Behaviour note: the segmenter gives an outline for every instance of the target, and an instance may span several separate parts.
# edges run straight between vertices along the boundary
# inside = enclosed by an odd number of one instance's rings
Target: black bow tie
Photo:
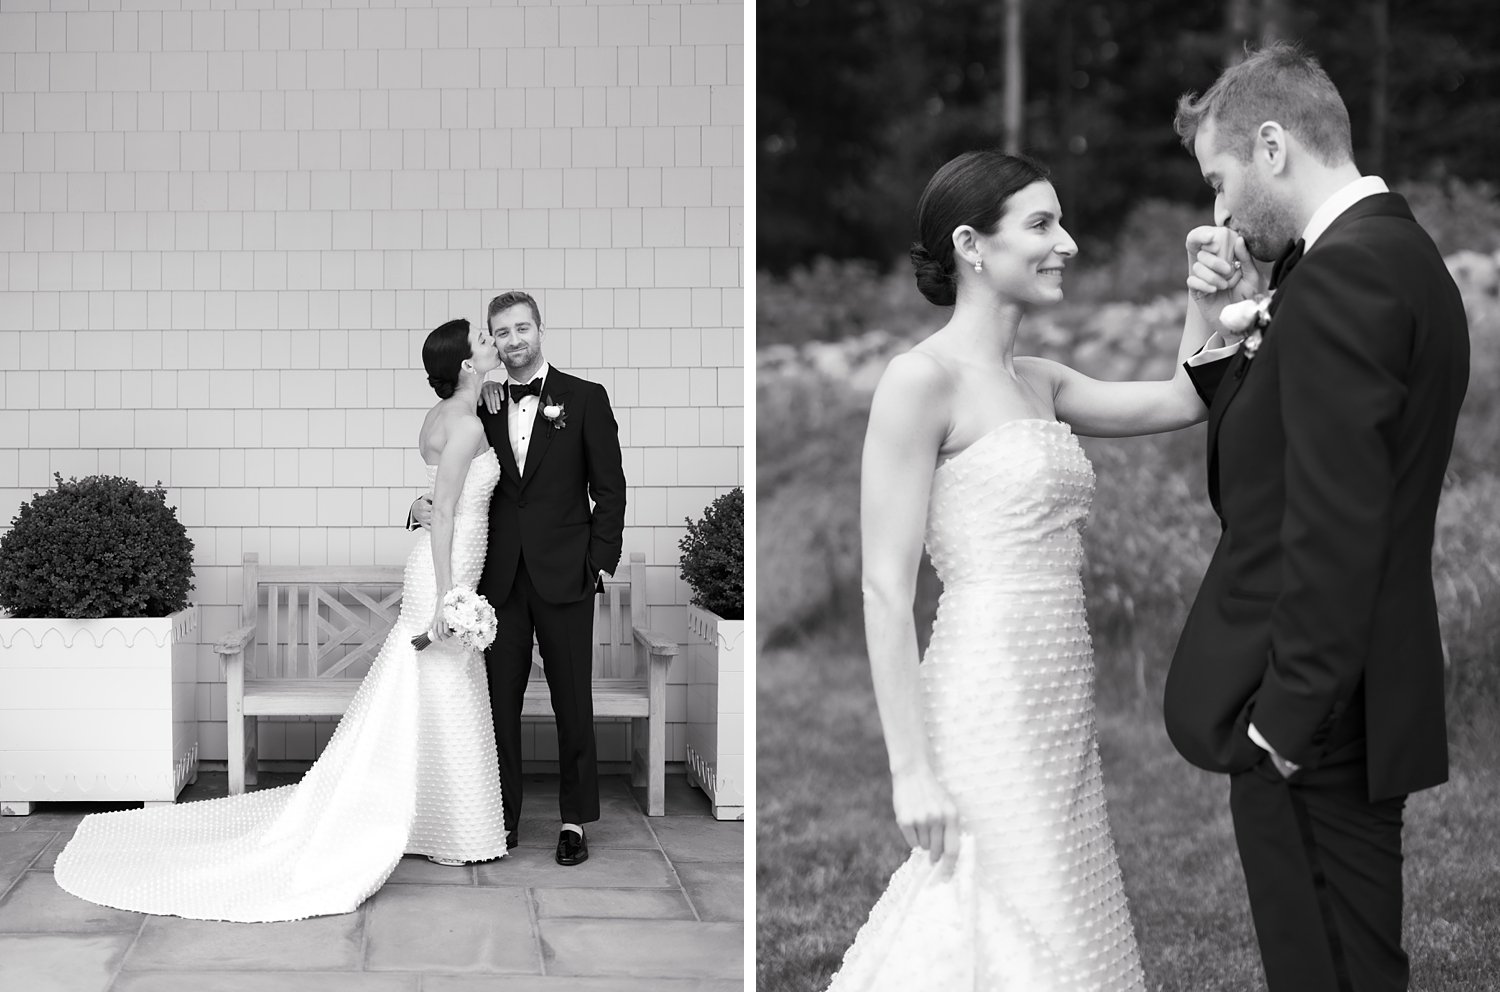
[[[1305,250],[1305,243],[1303,239],[1299,239],[1288,248],[1274,263],[1269,287],[1274,290],[1287,276],[1291,270],[1303,257]]]
[[[518,402],[528,395],[540,396],[543,382],[543,377],[537,377],[527,384],[508,383],[508,388],[511,401]]]

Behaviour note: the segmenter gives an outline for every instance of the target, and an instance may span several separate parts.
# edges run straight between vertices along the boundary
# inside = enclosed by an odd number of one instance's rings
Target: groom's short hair
[[[1340,165],[1353,159],[1349,114],[1337,89],[1318,61],[1294,43],[1274,42],[1248,54],[1244,60],[1226,69],[1201,97],[1193,91],[1180,96],[1173,125],[1186,148],[1192,153],[1197,132],[1206,120],[1213,122],[1217,146],[1227,149],[1242,163],[1252,156],[1256,131],[1268,119],[1279,123],[1325,165]]]
[[[493,319],[496,314],[515,306],[525,304],[530,308],[536,325],[540,327],[542,323],[538,305],[531,295],[523,291],[509,291],[492,299],[488,305],[487,316],[487,326],[493,331]]]

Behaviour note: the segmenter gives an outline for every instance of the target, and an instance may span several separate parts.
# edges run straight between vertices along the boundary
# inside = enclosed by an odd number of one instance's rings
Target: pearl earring
[[[978,273],[982,272],[983,266],[982,257],[975,261],[974,266],[974,271]]]

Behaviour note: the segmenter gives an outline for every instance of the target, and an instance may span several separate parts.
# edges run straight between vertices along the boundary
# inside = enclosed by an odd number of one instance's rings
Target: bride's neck
[[[453,395],[450,399],[455,403],[470,409],[477,407],[480,397],[480,380],[478,376],[471,375],[461,377]]]
[[[956,352],[976,364],[1004,366],[1012,369],[1016,339],[1024,309],[1013,302],[990,298],[985,300],[960,300],[950,321],[943,332]]]

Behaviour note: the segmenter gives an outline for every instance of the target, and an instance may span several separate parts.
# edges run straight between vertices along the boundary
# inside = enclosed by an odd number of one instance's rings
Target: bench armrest
[[[255,634],[255,625],[251,624],[233,631],[214,644],[213,650],[220,655],[231,655],[243,652]]]
[[[637,626],[633,628],[633,636],[636,644],[646,648],[652,656],[670,658],[678,653],[678,644],[657,632]]]
[[[231,696],[237,697],[243,694],[244,669],[246,649],[252,644],[255,633],[255,625],[251,624],[233,631],[213,645],[213,649],[220,657],[222,673]]]

